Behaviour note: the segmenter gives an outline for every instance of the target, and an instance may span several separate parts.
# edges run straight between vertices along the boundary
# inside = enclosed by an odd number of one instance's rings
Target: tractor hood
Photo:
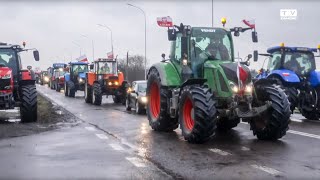
[[[242,73],[246,74],[245,83],[246,84],[250,83],[251,81],[251,76],[250,69],[246,66],[240,64],[240,66],[239,68],[239,64],[237,63],[232,62],[228,63],[224,63],[220,64],[221,68],[222,68],[226,75],[229,80],[235,83],[238,83],[238,76]],[[242,70],[240,70],[238,69],[241,67]]]
[[[12,70],[10,68],[6,67],[0,67],[0,79],[5,78],[10,78],[12,73]]]

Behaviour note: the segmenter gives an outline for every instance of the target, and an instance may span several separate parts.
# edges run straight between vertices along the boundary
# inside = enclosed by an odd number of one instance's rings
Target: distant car
[[[136,113],[138,114],[142,114],[146,109],[147,101],[146,93],[147,81],[133,81],[130,88],[128,90],[126,98],[126,110],[130,112],[131,108],[135,109]]]

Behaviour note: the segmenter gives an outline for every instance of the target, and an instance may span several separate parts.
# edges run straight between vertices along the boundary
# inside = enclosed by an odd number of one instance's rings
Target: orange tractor
[[[95,105],[101,105],[103,95],[107,96],[112,95],[114,103],[120,103],[125,104],[126,92],[127,92],[128,84],[124,79],[123,73],[117,70],[117,60],[100,58],[93,62],[90,66],[91,71],[86,73],[85,84],[85,103],[91,103]]]

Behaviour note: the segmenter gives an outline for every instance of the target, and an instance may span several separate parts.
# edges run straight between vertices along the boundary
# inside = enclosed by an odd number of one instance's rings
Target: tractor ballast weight
[[[68,72],[64,74],[64,86],[65,96],[71,97],[75,97],[75,93],[80,90],[80,91],[84,91],[85,85],[85,79],[86,75],[85,75],[88,71],[88,63],[84,62],[70,62],[68,65],[67,70],[68,68]]]
[[[92,71],[86,73],[85,84],[85,101],[88,103],[92,103],[96,105],[101,105],[103,95],[109,96],[110,95],[112,96],[115,103],[120,103],[124,104],[126,96],[126,91],[128,87],[128,83],[124,79],[123,73],[117,70],[117,61],[113,59],[108,59],[100,58],[94,62],[90,67]]]
[[[170,59],[155,64],[150,67],[147,77],[147,95],[148,99],[147,112],[149,123],[152,128],[157,131],[171,131],[175,129],[180,125],[184,138],[191,143],[201,143],[206,141],[213,135],[217,127],[220,130],[229,130],[236,126],[240,122],[240,118],[244,121],[249,123],[254,134],[260,139],[276,140],[284,136],[288,128],[290,113],[289,102],[286,96],[282,90],[271,83],[265,84],[261,81],[252,82],[249,68],[239,62],[234,62],[234,53],[232,35],[239,36],[242,31],[253,30],[252,37],[253,42],[257,42],[255,29],[252,27],[247,28],[237,27],[229,29],[221,28],[193,27],[180,24],[180,26],[168,27],[168,39],[172,41]],[[272,95],[276,93],[276,98]],[[280,107],[276,104],[281,104]]]
[[[5,43],[0,43],[0,110],[12,109],[15,107],[20,107],[20,116],[21,122],[33,122],[37,121],[37,94],[35,82],[36,81],[31,70],[31,68],[27,69],[21,69],[22,65],[20,59],[20,53],[24,51],[34,50],[33,54],[36,61],[39,61],[39,52],[34,49],[25,49],[17,45],[13,45]],[[8,111],[7,114],[11,114]]]
[[[320,97],[320,72],[316,71],[315,54],[317,52],[317,48],[299,47],[291,47],[285,46],[282,42],[281,45],[273,47],[267,49],[268,54],[259,54],[260,56],[269,56],[268,66],[266,70],[262,68],[258,74],[256,78],[259,79],[271,79],[285,91],[291,104],[290,107],[292,113],[297,106],[302,115],[308,119],[316,120],[320,118],[320,99],[317,97]]]

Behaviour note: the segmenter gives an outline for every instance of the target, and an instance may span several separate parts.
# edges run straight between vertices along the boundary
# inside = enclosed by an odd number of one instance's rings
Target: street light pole
[[[212,28],[214,25],[214,20],[213,7],[213,0],[212,1],[212,5],[211,3],[212,7]]]
[[[113,34],[111,28],[108,27],[108,26],[101,24],[97,24],[98,26],[103,27],[109,30],[111,34],[111,50],[114,57],[113,44]]]
[[[130,6],[134,7],[138,9],[143,13],[144,17],[144,21],[145,25],[144,30],[145,28],[145,38],[144,36],[145,42],[145,80],[147,77],[147,52],[146,54],[147,50],[147,30],[146,26],[147,28],[146,19],[146,15],[144,10],[137,6],[133,5],[129,3],[126,4],[129,6]]]

